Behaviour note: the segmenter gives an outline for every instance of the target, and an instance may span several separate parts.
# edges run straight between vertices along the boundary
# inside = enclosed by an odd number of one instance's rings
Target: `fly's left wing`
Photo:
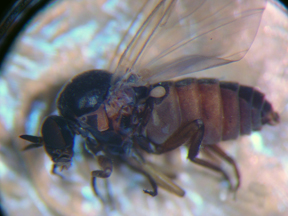
[[[175,0],[161,0],[154,8],[143,23],[131,41],[122,55],[119,62],[114,76],[120,78],[130,71],[140,76],[139,84],[151,84],[155,83],[209,68],[237,61],[244,57],[251,45],[257,32],[266,2],[265,0]]]

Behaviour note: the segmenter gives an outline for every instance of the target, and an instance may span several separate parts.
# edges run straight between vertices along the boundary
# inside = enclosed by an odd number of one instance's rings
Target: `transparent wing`
[[[250,47],[256,35],[263,11],[266,4],[266,0],[191,0],[162,0],[156,5],[130,42],[120,59],[115,72],[115,77],[123,77],[129,70],[141,76],[140,82],[151,84],[198,71],[240,60],[246,53]]]

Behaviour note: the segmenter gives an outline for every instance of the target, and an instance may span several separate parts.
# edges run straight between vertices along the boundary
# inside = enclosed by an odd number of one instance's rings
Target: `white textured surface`
[[[4,206],[11,215],[104,215],[105,212],[111,215],[190,215],[234,216],[247,215],[259,216],[288,214],[288,46],[288,23],[287,12],[282,12],[272,3],[268,4],[256,39],[250,50],[243,60],[226,66],[194,74],[199,77],[215,77],[258,87],[265,93],[281,116],[281,124],[274,127],[266,127],[260,132],[223,145],[238,162],[242,176],[242,184],[235,201],[230,193],[227,198],[226,185],[222,184],[218,175],[198,167],[185,160],[187,151],[183,148],[163,156],[154,156],[150,158],[172,168],[178,175],[176,181],[186,192],[185,198],[179,198],[159,188],[159,194],[155,199],[142,193],[142,188],[146,187],[146,180],[124,166],[115,169],[110,179],[117,210],[111,211],[106,209],[98,199],[94,197],[90,185],[90,171],[97,167],[96,160],[85,160],[81,154],[76,154],[73,165],[69,171],[65,171],[66,181],[50,174],[51,162],[42,149],[38,149],[24,153],[20,151],[26,144],[17,137],[27,129],[26,133],[36,134],[42,117],[54,111],[53,102],[58,91],[64,82],[79,72],[95,68],[108,68],[120,39],[125,33],[136,10],[132,9],[138,5],[132,1],[121,1],[71,0],[64,0],[56,3],[35,18],[19,38],[6,62],[4,74],[1,78],[0,101],[0,184]],[[30,109],[34,110],[30,115],[27,123],[27,116]],[[132,28],[130,34],[136,33]]]

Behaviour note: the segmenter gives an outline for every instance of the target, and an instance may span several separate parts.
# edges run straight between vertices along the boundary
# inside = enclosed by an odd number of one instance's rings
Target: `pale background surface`
[[[216,77],[224,80],[237,81],[243,84],[255,86],[265,93],[281,116],[281,124],[274,127],[266,127],[260,132],[223,145],[238,162],[242,176],[242,184],[235,201],[231,194],[227,194],[227,186],[218,175],[198,167],[186,160],[186,149],[183,147],[165,156],[150,157],[155,162],[166,165],[169,158],[169,167],[178,174],[175,182],[187,191],[183,199],[160,189],[157,197],[153,198],[143,193],[141,188],[147,188],[146,179],[123,166],[116,167],[110,179],[117,210],[112,211],[104,207],[98,198],[94,197],[90,185],[90,171],[98,168],[95,160],[85,159],[80,153],[75,155],[73,165],[69,170],[64,172],[66,181],[50,174],[51,163],[42,148],[23,153],[21,149],[27,144],[17,137],[22,133],[36,134],[43,116],[50,114],[55,110],[54,99],[61,86],[70,78],[79,72],[94,68],[107,69],[116,47],[135,13],[132,9],[137,4],[132,1],[119,1],[71,0],[63,0],[53,4],[45,11],[40,13],[27,27],[26,31],[21,34],[6,62],[0,83],[0,185],[4,206],[11,215],[106,215],[166,215],[195,215],[228,216],[247,215],[288,215],[288,45],[288,23],[287,12],[278,8],[274,2],[269,2],[265,11],[258,34],[250,50],[243,60],[229,65],[193,74],[199,77]]]

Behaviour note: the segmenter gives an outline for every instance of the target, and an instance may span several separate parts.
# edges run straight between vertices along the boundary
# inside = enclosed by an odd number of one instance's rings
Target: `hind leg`
[[[230,156],[218,145],[207,145],[206,147],[223,159],[227,162],[233,167],[236,177],[237,182],[236,183],[234,190],[237,191],[239,188],[241,184],[241,177],[237,164],[234,159]]]
[[[223,175],[225,179],[229,182],[229,187],[234,190],[237,191],[240,186],[241,180],[240,173],[236,163],[233,158],[228,155],[217,145],[205,145],[204,150],[204,152],[208,153],[212,153],[216,154],[222,159],[223,159],[233,166],[234,171],[236,175],[237,181],[235,187],[232,187],[232,182],[229,176],[225,170],[220,166],[210,161],[198,158],[192,158],[192,159],[188,157],[191,161],[197,164],[215,171]]]

